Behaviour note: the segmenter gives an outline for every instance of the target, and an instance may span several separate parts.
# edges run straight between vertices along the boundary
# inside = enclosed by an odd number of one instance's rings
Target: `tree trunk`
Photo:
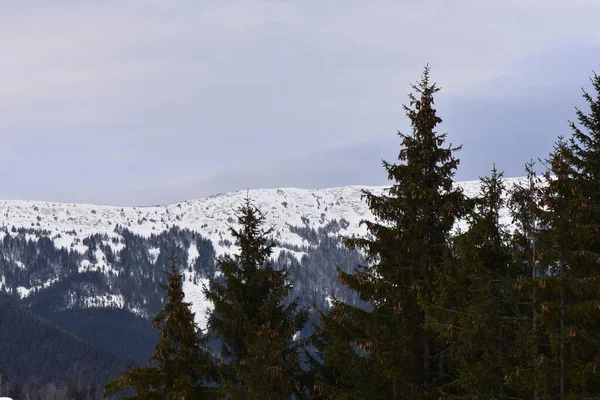
[[[532,324],[534,340],[535,351],[534,358],[537,357],[537,336],[536,332],[537,330],[536,311],[536,289],[535,285],[536,273],[536,253],[535,237],[533,232],[532,235],[532,279],[533,283],[532,302]],[[537,379],[536,374],[534,368],[533,383],[533,400],[537,400]],[[535,230],[535,223],[534,228]]]
[[[565,394],[565,354],[564,335],[564,289],[561,284],[560,291],[560,391],[561,399]],[[561,268],[562,271],[562,265]]]
[[[431,351],[430,346],[430,342],[427,334],[425,332],[423,336],[424,344],[423,362],[424,370],[424,386],[426,390],[429,389],[430,361],[430,353]]]

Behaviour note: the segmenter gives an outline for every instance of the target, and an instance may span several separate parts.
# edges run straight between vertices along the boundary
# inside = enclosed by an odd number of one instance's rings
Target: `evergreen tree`
[[[150,400],[154,399],[161,400],[191,400],[207,398],[215,398],[213,384],[214,369],[212,359],[204,349],[204,343],[205,339],[201,339],[188,302],[184,302],[184,294],[182,290],[182,275],[177,272],[174,259],[172,259],[172,270],[166,274],[167,278],[167,285],[160,284],[165,291],[165,306],[153,320],[153,327],[160,329],[160,338],[151,359],[152,366],[146,367],[140,367],[132,365],[118,378],[108,383],[105,390],[107,394],[111,394],[120,392],[126,395],[134,394],[126,398]]]
[[[513,301],[512,305],[511,332],[514,332],[515,340],[511,350],[512,358],[509,370],[506,371],[505,383],[515,394],[519,398],[530,398],[537,399],[539,393],[543,393],[544,372],[540,365],[543,336],[539,328],[540,298],[539,290],[543,290],[539,285],[545,275],[545,271],[539,265],[538,253],[536,249],[537,239],[541,224],[539,218],[542,190],[541,181],[534,169],[535,163],[531,161],[526,164],[526,180],[515,183],[509,192],[508,206],[512,217],[512,222],[516,227],[510,237],[509,243],[511,251],[512,266],[511,287],[506,293]]]
[[[473,399],[501,399],[514,398],[513,393],[505,385],[505,372],[510,369],[511,349],[516,338],[511,321],[514,317],[512,307],[514,303],[510,296],[513,271],[509,235],[499,223],[500,213],[505,205],[503,196],[505,189],[501,173],[494,167],[490,177],[481,178],[481,194],[474,201],[474,210],[467,216],[468,228],[465,233],[458,233],[453,239],[453,255],[448,257],[443,269],[438,270],[438,284],[432,320],[429,326],[438,332],[441,340],[450,346],[445,350],[450,354],[444,371],[457,378],[439,389],[448,398]]]
[[[565,327],[566,341],[572,343],[574,351],[573,358],[574,367],[572,374],[573,388],[571,392],[581,397],[600,396],[600,385],[598,377],[600,365],[600,293],[598,289],[600,281],[600,77],[595,72],[591,80],[595,94],[593,95],[583,90],[583,97],[589,107],[589,113],[585,114],[582,110],[576,109],[579,126],[571,121],[572,137],[570,141],[567,163],[572,165],[573,183],[570,187],[571,207],[576,215],[577,224],[572,231],[569,240],[573,249],[570,255],[573,259],[565,267],[571,276],[574,295],[577,299],[572,311],[572,327]]]
[[[404,107],[412,126],[412,135],[399,134],[402,140],[398,164],[382,162],[393,185],[386,193],[379,195],[364,191],[364,196],[376,220],[362,222],[367,228],[370,236],[345,240],[346,247],[361,249],[367,256],[368,265],[360,266],[352,273],[339,272],[339,279],[373,307],[367,310],[356,308],[334,298],[331,313],[323,316],[323,336],[329,344],[323,353],[324,365],[316,371],[316,388],[325,398],[355,399],[373,398],[416,399],[437,398],[439,386],[448,378],[443,373],[444,346],[439,345],[436,333],[424,328],[429,322],[432,305],[435,301],[436,273],[442,266],[450,250],[449,241],[451,229],[465,207],[464,197],[460,189],[453,187],[453,177],[459,161],[452,154],[461,148],[443,147],[447,134],[437,134],[434,129],[441,121],[433,107],[435,94],[440,89],[430,82],[429,67],[426,67],[420,82],[412,87],[417,94],[409,94],[410,105]]]
[[[591,108],[588,116],[580,110],[576,110],[580,126],[572,122],[573,136],[568,142],[560,137],[546,162],[548,166],[537,212],[540,223],[544,228],[536,234],[536,255],[541,267],[537,277],[538,311],[537,322],[539,350],[536,365],[536,390],[534,398],[595,398],[600,395],[600,385],[598,381],[598,366],[600,362],[600,302],[600,236],[597,231],[600,226],[600,150],[600,78],[596,74],[591,80],[597,93],[596,99],[584,91],[583,97]]]
[[[302,393],[299,345],[293,338],[304,326],[307,320],[307,310],[299,307],[298,299],[288,299],[291,288],[286,268],[275,270],[269,261],[274,245],[269,236],[272,230],[263,230],[264,216],[247,198],[246,203],[239,209],[238,222],[241,229],[229,228],[240,251],[233,256],[226,255],[218,261],[218,268],[223,278],[211,280],[209,288],[205,288],[205,296],[215,305],[208,319],[209,333],[221,342],[222,360],[220,378],[222,395],[232,399],[286,399]]]
[[[536,232],[536,251],[541,270],[537,278],[539,287],[537,291],[540,310],[537,315],[539,351],[537,369],[538,397],[542,398],[559,396],[563,398],[570,389],[566,373],[570,368],[567,353],[565,333],[570,306],[575,300],[572,295],[571,274],[566,267],[573,259],[575,249],[571,240],[572,232],[579,224],[574,207],[573,196],[574,184],[570,150],[561,136],[556,144],[553,152],[547,162],[551,165],[550,170],[545,175],[545,185],[541,190],[542,195],[538,215],[542,229]]]
[[[590,261],[595,261],[600,255],[600,235],[597,234],[600,227],[600,76],[595,73],[591,80],[595,93],[595,98],[583,89],[583,97],[590,109],[589,114],[585,114],[582,110],[576,108],[576,114],[578,118],[579,126],[574,122],[569,122],[573,133],[570,142],[571,161],[574,167],[573,173],[576,180],[578,189],[577,196],[580,200],[580,213],[585,214],[586,223],[584,232],[587,245],[585,250]]]
[[[597,286],[600,282],[599,260],[594,258],[593,244],[597,235],[589,235],[592,215],[586,209],[587,198],[580,193],[583,186],[574,166],[572,149],[561,137],[549,159],[550,169],[546,175],[546,185],[543,190],[542,203],[540,209],[540,220],[545,229],[538,233],[537,252],[541,267],[546,271],[546,276],[539,277],[540,299],[539,329],[543,333],[542,344],[544,350],[539,358],[539,369],[543,375],[540,396],[565,398],[600,395],[600,387],[597,377],[600,360],[600,291]]]

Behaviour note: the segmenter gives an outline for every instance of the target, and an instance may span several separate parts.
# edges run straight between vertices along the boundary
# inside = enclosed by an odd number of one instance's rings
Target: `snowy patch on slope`
[[[160,249],[158,248],[151,248],[150,250],[149,248],[150,261],[154,264],[155,264],[157,260],[160,253]]]
[[[191,244],[188,250],[188,255],[187,266],[192,267],[200,255],[197,247],[195,243],[194,243],[192,244]]]
[[[202,330],[205,330],[207,325],[208,311],[211,309],[212,305],[205,297],[202,291],[204,285],[208,285],[208,279],[204,278],[197,278],[197,284],[190,280],[191,274],[188,273],[184,273],[182,286],[185,296],[184,301],[191,303],[191,309],[195,316],[195,321]]]
[[[58,281],[58,279],[51,279],[46,282],[40,285],[35,285],[29,288],[28,288],[21,286],[17,287],[16,290],[18,294],[21,298],[25,298],[27,297],[34,291],[49,287],[54,283]],[[4,276],[3,278],[3,283],[4,281]]]
[[[122,295],[109,294],[107,295],[98,295],[87,297],[83,300],[83,307],[92,308],[103,308],[107,307],[114,308],[123,308],[125,303]]]

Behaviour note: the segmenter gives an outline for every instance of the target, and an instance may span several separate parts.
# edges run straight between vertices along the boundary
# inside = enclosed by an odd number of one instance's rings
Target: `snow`
[[[83,303],[84,307],[92,308],[99,307],[108,307],[123,308],[125,303],[122,295],[107,294],[109,295],[101,295],[91,296],[84,299]]]
[[[117,207],[80,204],[69,204],[12,200],[0,200],[0,223],[18,228],[33,228],[51,231],[56,248],[66,247],[83,254],[87,249],[78,239],[94,234],[105,234],[110,238],[119,237],[114,232],[117,225],[124,227],[135,233],[146,237],[153,233],[159,233],[174,225],[199,232],[213,241],[217,255],[233,250],[217,243],[221,239],[233,241],[227,227],[236,223],[235,211],[243,202],[247,191],[239,191],[180,203],[148,207]],[[359,229],[352,222],[357,222],[364,217],[368,210],[366,206],[360,199],[360,191],[363,187],[354,186],[341,188],[311,190],[294,188],[278,189],[261,189],[249,191],[250,200],[265,212],[267,226],[273,227],[278,235],[278,242],[301,246],[309,244],[290,231],[286,224],[303,225],[302,217],[307,218],[315,229],[325,224],[328,220],[346,218],[351,224],[346,234]],[[29,234],[28,240],[37,240],[36,234]],[[109,242],[116,252],[119,247]],[[197,256],[191,248],[190,257]],[[320,213],[325,213],[327,218],[323,220]],[[377,190],[381,188],[373,187],[369,189]]]
[[[277,260],[281,252],[285,251],[286,253],[290,253],[299,261],[301,260],[303,256],[307,254],[308,253],[300,251],[296,251],[286,248],[278,247],[274,247],[273,250],[271,257],[272,260]]]
[[[28,297],[31,293],[32,291],[41,289],[49,287],[54,283],[58,281],[58,278],[54,278],[47,281],[40,285],[35,285],[29,288],[28,288],[21,286],[17,287],[16,290],[20,297],[23,298]],[[3,283],[4,281],[4,276],[3,278]]]
[[[326,300],[328,304],[329,308],[332,308],[333,304],[333,301],[331,296],[327,296]]]
[[[344,235],[360,235],[366,232],[365,227],[358,227],[360,220],[372,217],[366,204],[361,198],[361,190],[368,190],[377,194],[384,193],[385,186],[347,186],[327,189],[300,189],[296,188],[244,190],[161,206],[137,207],[121,207],[84,204],[70,204],[15,200],[0,200],[0,224],[8,227],[41,229],[51,232],[56,248],[67,247],[84,254],[87,249],[79,240],[92,234],[104,234],[111,238],[119,237],[115,232],[117,224],[147,238],[151,233],[159,233],[174,225],[196,231],[213,241],[217,255],[234,250],[218,244],[220,238],[234,242],[227,228],[231,225],[236,226],[236,210],[242,205],[247,194],[252,202],[265,213],[266,225],[274,228],[274,234],[279,242],[299,246],[309,245],[289,229],[288,225],[304,226],[303,218],[309,222],[310,227],[317,229],[333,219],[345,219],[350,223],[347,229],[343,229],[340,233]],[[457,183],[468,197],[473,196],[479,192],[479,181]],[[109,241],[115,252],[122,248],[122,244],[116,245]],[[27,240],[37,240],[38,236],[28,233]],[[506,180],[508,186],[520,178],[510,178]],[[190,258],[198,257],[191,248]]]
[[[196,244],[191,244],[189,249],[188,250],[188,258],[187,265],[192,267],[199,256],[200,255],[198,250]]]
[[[118,225],[145,237],[163,232],[174,226],[195,231],[212,241],[217,256],[236,251],[235,245],[227,246],[224,241],[234,242],[228,227],[237,225],[236,212],[245,201],[246,195],[265,215],[266,227],[273,227],[273,236],[279,245],[274,250],[272,257],[276,259],[282,251],[289,251],[300,261],[305,252],[293,250],[293,246],[310,248],[310,244],[290,230],[289,226],[308,226],[316,230],[327,225],[332,220],[346,220],[350,224],[335,234],[346,236],[361,236],[366,234],[366,227],[358,225],[361,220],[374,218],[361,196],[363,190],[382,195],[389,186],[346,186],[326,189],[306,189],[292,188],[244,190],[166,205],[142,207],[122,207],[87,204],[73,204],[17,200],[0,200],[0,226],[8,227],[8,234],[15,235],[10,228],[33,228],[47,231],[57,248],[67,248],[83,254],[88,250],[81,242],[83,238],[93,234],[107,235],[107,242],[116,253],[124,247],[115,229]],[[200,326],[205,327],[205,310],[209,307],[202,293],[202,284],[207,282],[206,277],[196,276],[197,285],[190,281],[195,277],[186,272],[184,291],[193,308]],[[98,249],[95,254],[97,262],[82,261],[79,271],[100,270],[117,273],[106,261],[103,253]],[[122,305],[122,299],[98,296],[89,298],[86,304],[91,307],[106,303],[116,306]],[[480,189],[480,181],[458,182],[467,197],[477,196]],[[188,266],[192,265],[199,255],[197,247],[193,244],[188,250]],[[512,228],[509,213],[505,208],[501,215],[501,220],[508,228]],[[505,183],[507,188],[511,188],[514,182],[522,182],[525,178],[506,178]],[[18,287],[17,292],[23,297],[27,297],[33,288]],[[159,249],[151,249],[150,254],[154,261],[158,257]],[[27,240],[39,240],[39,234],[27,234]],[[52,280],[36,287],[46,287],[52,284]],[[6,287],[6,282],[2,276],[0,288]],[[459,223],[455,228],[464,227],[464,223]]]
[[[155,264],[160,253],[160,249],[158,248],[152,248],[148,250],[151,258],[151,262]]]
[[[184,273],[184,278],[182,288],[185,294],[185,301],[191,302],[191,309],[195,316],[195,321],[202,330],[205,330],[207,325],[207,318],[208,312],[211,308],[212,304],[206,299],[202,291],[203,287],[208,285],[209,281],[205,278],[197,279],[197,284],[190,280],[190,273]]]

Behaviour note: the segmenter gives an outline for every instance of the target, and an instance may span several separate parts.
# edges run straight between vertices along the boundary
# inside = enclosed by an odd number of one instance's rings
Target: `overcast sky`
[[[380,159],[395,160],[400,147],[396,131],[411,132],[402,108],[411,87],[429,62],[433,78],[442,88],[435,104],[443,121],[439,128],[453,144],[463,144],[458,180],[472,180],[486,174],[494,163],[509,176],[521,175],[525,161],[547,155],[558,135],[570,135],[567,119],[574,119],[574,106],[582,104],[580,87],[590,88],[589,76],[600,69],[600,0],[522,0],[286,1],[66,0],[49,2],[0,0],[0,160],[4,169],[0,183],[0,198],[129,205],[148,205],[195,198],[245,188],[292,187],[319,188],[355,184],[378,185],[387,183]]]

